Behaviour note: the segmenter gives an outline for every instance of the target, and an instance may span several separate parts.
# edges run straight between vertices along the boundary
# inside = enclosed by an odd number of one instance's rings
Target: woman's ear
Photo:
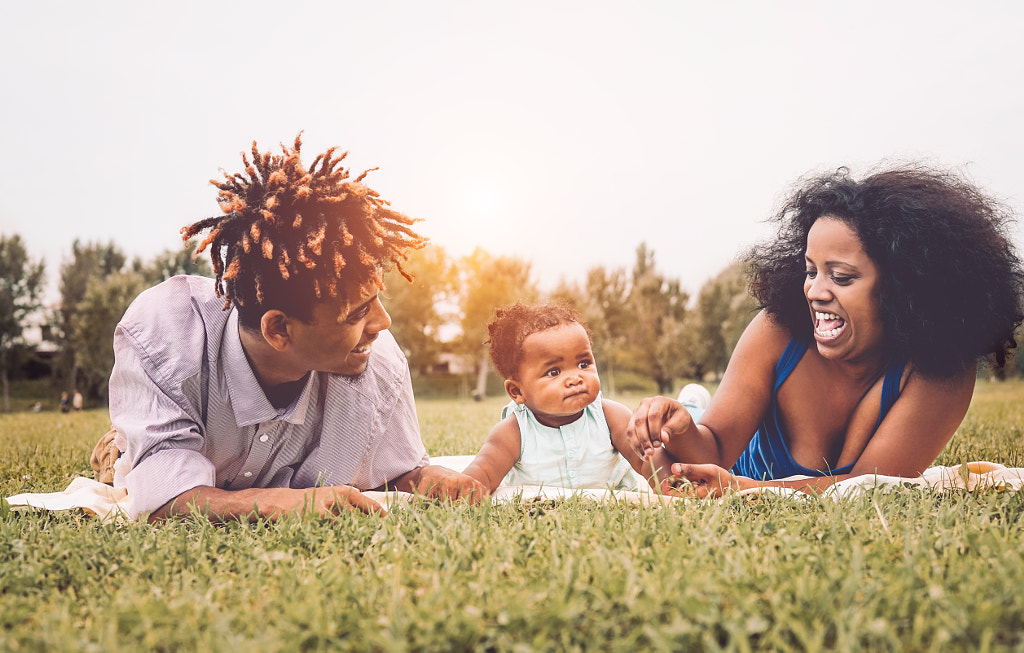
[[[291,339],[290,324],[288,316],[281,311],[276,309],[272,309],[264,313],[260,323],[262,335],[268,344],[277,351],[285,351],[291,343]]]
[[[514,379],[505,379],[504,386],[508,395],[515,403],[520,404],[525,403],[525,399],[520,386]]]

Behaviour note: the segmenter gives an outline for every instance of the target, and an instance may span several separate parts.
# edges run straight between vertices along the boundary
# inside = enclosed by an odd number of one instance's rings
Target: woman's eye
[[[807,278],[812,279],[816,278],[816,271],[814,270],[806,270],[805,273]]]
[[[847,285],[852,281],[853,277],[849,276],[836,275],[832,275],[831,278],[833,282],[839,285]]]

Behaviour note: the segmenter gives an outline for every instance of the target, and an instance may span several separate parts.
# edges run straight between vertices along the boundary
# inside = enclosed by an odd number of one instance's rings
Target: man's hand
[[[686,432],[696,427],[688,411],[678,401],[664,397],[645,398],[635,411],[627,427],[626,434],[628,443],[641,459],[645,459],[660,447],[665,446],[667,453],[675,459],[679,459],[671,445],[673,440],[683,437]]]
[[[694,464],[676,463],[671,466],[671,476],[662,480],[662,490],[666,495],[706,497],[720,497],[729,491],[738,491],[745,488],[747,478],[731,474],[728,470],[713,464]]]
[[[375,501],[363,495],[360,491],[353,487],[345,485],[338,485],[300,490],[305,494],[304,503],[306,507],[299,513],[304,516],[313,515],[323,518],[331,518],[345,511],[358,510],[367,514],[377,514],[382,516],[387,514],[385,508]]]
[[[420,469],[420,474],[415,486],[415,492],[428,497],[467,501],[473,505],[482,502],[489,494],[486,487],[476,479],[439,465],[429,465]]]

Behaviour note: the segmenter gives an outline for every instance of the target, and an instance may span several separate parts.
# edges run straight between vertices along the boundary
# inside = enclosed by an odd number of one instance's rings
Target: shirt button
[[[269,438],[269,436],[265,434],[263,435],[261,435],[259,439],[260,442],[267,442]]]
[[[567,453],[568,457],[570,458],[574,457],[574,450],[569,450]]]
[[[252,476],[252,472],[246,471],[248,472],[244,472],[243,476],[247,478],[251,477]]]

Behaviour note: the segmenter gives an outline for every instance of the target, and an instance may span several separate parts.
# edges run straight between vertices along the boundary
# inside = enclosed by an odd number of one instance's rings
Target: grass
[[[246,651],[655,650],[1020,650],[1024,645],[1024,564],[1020,554],[1024,524],[1024,493],[932,493],[905,489],[842,501],[795,501],[769,497],[750,504],[736,498],[658,508],[595,504],[580,500],[476,507],[421,502],[383,518],[344,514],[335,522],[301,521],[214,526],[200,520],[181,520],[153,527],[142,524],[105,525],[76,513],[10,513],[0,518],[0,651],[181,650]],[[63,489],[75,475],[87,473],[90,448],[108,426],[103,412],[0,415],[0,494]],[[1024,467],[1021,427],[1024,423],[1024,381],[980,385],[967,420],[937,462],[948,465],[981,458]],[[484,402],[424,401],[418,405],[427,448],[436,455],[473,453],[491,426],[502,402],[494,398]],[[627,406],[639,398],[619,397]]]

